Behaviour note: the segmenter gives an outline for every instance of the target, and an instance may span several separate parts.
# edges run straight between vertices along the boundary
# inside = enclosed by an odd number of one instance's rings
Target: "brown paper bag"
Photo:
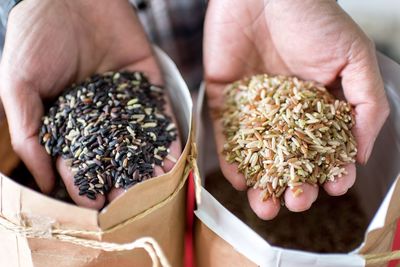
[[[357,179],[354,189],[363,211],[369,219],[369,225],[366,231],[364,240],[357,249],[348,253],[312,253],[299,250],[287,249],[271,245],[244,221],[233,215],[234,208],[231,199],[221,202],[208,192],[207,188],[201,187],[201,203],[195,212],[197,218],[195,233],[195,250],[197,267],[232,266],[251,266],[308,267],[312,266],[325,267],[332,267],[343,266],[350,267],[373,266],[387,266],[388,261],[400,258],[400,180],[398,176],[400,172],[400,129],[399,125],[400,113],[400,66],[383,55],[379,55],[379,62],[391,108],[391,114],[377,140],[371,157],[367,165],[357,167]],[[203,149],[199,151],[199,167],[203,179],[211,172],[219,167],[215,151],[210,148],[210,139],[213,134],[205,130],[210,128],[200,126],[210,124],[203,100],[204,92],[200,92],[196,122],[199,126],[196,133],[198,147]],[[392,261],[388,267],[396,267],[398,262]],[[214,192],[220,192],[225,189],[218,187]],[[239,197],[237,192],[235,198]],[[227,208],[228,204],[232,207]]]
[[[46,267],[50,266],[67,267],[151,266],[152,262],[167,266],[182,266],[184,242],[186,181],[191,165],[187,163],[191,153],[192,103],[188,89],[175,66],[166,54],[155,48],[168,90],[180,128],[182,143],[185,144],[182,154],[173,170],[165,175],[145,181],[132,187],[119,198],[112,202],[100,212],[83,208],[56,200],[18,184],[6,176],[18,161],[11,148],[6,128],[1,126],[0,141],[0,167],[3,174],[0,174],[0,266],[9,267]]]

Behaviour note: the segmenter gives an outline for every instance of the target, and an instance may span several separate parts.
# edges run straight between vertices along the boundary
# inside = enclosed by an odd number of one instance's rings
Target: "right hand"
[[[10,13],[4,49],[0,67],[0,93],[9,126],[14,149],[27,166],[42,191],[48,193],[54,188],[55,176],[51,158],[39,143],[38,133],[44,111],[43,100],[54,100],[68,86],[74,82],[78,82],[95,73],[121,69],[141,71],[147,75],[152,83],[161,84],[162,78],[150,45],[134,11],[127,0],[26,0],[17,5]],[[72,174],[63,160],[59,158],[56,165],[70,195],[77,204],[91,208],[100,209],[105,205],[106,197],[99,194],[95,201],[78,195],[79,189],[74,186]],[[155,176],[169,171],[175,164],[166,160],[164,168],[155,167]],[[170,149],[173,157],[178,158],[180,154],[180,142],[175,140]],[[110,201],[121,194],[123,190],[114,190],[107,196]],[[172,117],[172,110],[167,106],[167,112]]]
[[[332,0],[245,0],[220,0],[209,2],[205,27],[204,55],[208,102],[213,114],[218,114],[223,104],[223,89],[232,82],[252,75],[264,73],[297,76],[306,80],[313,80],[331,87],[342,84],[345,99],[355,108],[355,126],[353,130],[358,146],[357,162],[366,163],[371,153],[374,142],[389,113],[389,108],[376,58],[373,44],[348,15]],[[295,212],[307,210],[317,198],[319,187],[306,184],[301,185],[304,193],[296,197],[287,189],[283,197],[287,208]],[[272,219],[278,214],[280,207],[279,201],[268,200],[263,202],[260,197],[260,189],[249,188],[248,193],[249,204],[261,219]],[[354,163],[345,166],[347,174],[333,182],[327,181],[323,187],[328,194],[336,196],[344,194],[355,183],[356,171]],[[219,157],[221,168],[225,176],[237,190],[247,190],[244,175],[237,172],[237,166],[226,162],[224,156],[220,153]],[[225,139],[219,117],[214,116],[214,125],[217,148],[221,153]]]

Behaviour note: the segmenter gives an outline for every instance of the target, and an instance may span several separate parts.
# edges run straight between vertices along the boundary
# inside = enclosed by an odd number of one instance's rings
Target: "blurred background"
[[[369,0],[365,1],[355,0],[339,0],[340,5],[361,27],[375,42],[378,50],[400,63],[400,0]]]

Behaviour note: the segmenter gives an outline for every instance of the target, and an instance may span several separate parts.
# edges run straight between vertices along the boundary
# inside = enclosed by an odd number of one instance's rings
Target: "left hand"
[[[48,193],[54,188],[55,174],[50,157],[39,143],[38,133],[44,111],[43,102],[54,99],[73,83],[77,83],[96,73],[119,70],[143,71],[152,83],[162,84],[162,77],[151,47],[134,9],[127,0],[26,0],[17,5],[10,13],[6,36],[6,40],[0,66],[0,95],[7,116],[13,147],[33,175],[42,192]],[[125,191],[121,189],[114,189],[106,196],[98,194],[95,201],[79,194],[79,188],[74,185],[73,174],[62,158],[58,158],[56,164],[57,169],[61,176],[72,199],[79,205],[96,209],[102,208],[107,200],[111,201]],[[155,177],[171,170],[174,165],[171,161],[166,160],[163,168],[156,166],[154,172]],[[170,150],[173,157],[178,158],[181,150],[179,139],[171,144]],[[167,103],[166,112],[173,117],[171,108]]]

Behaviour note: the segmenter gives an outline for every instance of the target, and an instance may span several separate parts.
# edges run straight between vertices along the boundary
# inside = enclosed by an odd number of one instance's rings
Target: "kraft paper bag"
[[[356,250],[346,253],[311,253],[305,251],[281,248],[271,245],[244,222],[238,218],[203,187],[201,187],[200,198],[201,202],[195,212],[197,218],[195,226],[195,250],[197,267],[240,266],[293,267],[338,267],[387,266],[390,260],[400,259],[400,179],[399,177],[400,169],[400,66],[385,56],[378,54],[379,62],[385,85],[386,92],[390,103],[391,113],[380,134],[376,141],[372,155],[367,165],[357,167],[357,179],[354,189],[363,211],[370,220],[363,241]],[[196,120],[199,126],[196,133],[199,150],[199,164],[200,174],[203,179],[214,170],[219,168],[215,151],[207,146],[212,135],[204,125],[210,125],[210,120],[205,107],[204,90],[204,84],[199,96]],[[397,266],[398,262],[392,262],[390,267]]]
[[[0,166],[2,174],[0,172],[0,267],[47,267],[51,266],[64,267],[107,267],[148,266],[161,264],[163,266],[183,266],[185,216],[186,180],[191,167],[192,129],[192,103],[189,91],[179,72],[170,58],[156,47],[155,49],[164,76],[165,86],[169,95],[179,124],[181,141],[184,146],[183,152],[175,166],[170,172],[162,176],[147,180],[134,186],[99,212],[59,201],[20,185],[6,176],[18,163],[18,159],[12,151],[5,123],[1,126],[0,141]]]

